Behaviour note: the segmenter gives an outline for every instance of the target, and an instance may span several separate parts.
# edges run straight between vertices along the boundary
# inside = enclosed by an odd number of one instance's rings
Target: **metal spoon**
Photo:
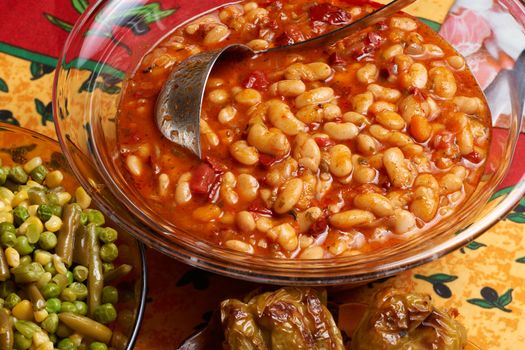
[[[200,135],[200,114],[205,87],[210,73],[213,67],[218,60],[226,55],[244,56],[256,55],[255,51],[242,44],[232,44],[221,49],[197,54],[190,57],[182,62],[174,69],[165,83],[158,97],[156,107],[156,119],[158,128],[164,136],[173,142],[193,152],[197,157],[201,158]],[[334,43],[352,34],[386,19],[415,1],[416,0],[395,0],[360,19],[350,24],[315,38],[294,44],[257,52],[259,54],[267,52],[288,51],[302,49],[323,47]]]

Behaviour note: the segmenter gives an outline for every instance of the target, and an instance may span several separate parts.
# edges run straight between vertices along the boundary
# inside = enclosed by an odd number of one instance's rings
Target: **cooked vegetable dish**
[[[273,1],[259,0],[229,5],[204,15],[174,31],[145,57],[125,86],[118,116],[118,134],[122,166],[133,185],[158,213],[181,228],[199,235],[205,240],[244,253],[283,258],[317,259],[362,254],[396,244],[428,229],[454,212],[469,196],[479,181],[490,141],[490,115],[484,96],[461,56],[426,25],[402,12],[377,25],[328,47],[293,53],[265,53],[249,59],[221,61],[209,78],[201,113],[202,161],[163,138],[153,121],[156,98],[169,73],[183,60],[193,54],[239,42],[258,50],[302,41],[349,23],[373,11],[376,6],[365,1]]]
[[[131,266],[127,265],[113,266],[120,252],[116,243],[118,236],[117,231],[105,225],[105,218],[99,210],[90,209],[91,197],[79,186],[73,196],[62,187],[63,173],[58,170],[50,171],[38,156],[21,165],[0,166],[0,349],[69,350],[81,349],[96,350],[111,350],[110,343],[121,349],[123,339],[115,339],[118,334],[113,332],[112,326],[117,318],[116,304],[119,298],[119,291],[111,283],[130,272]]]

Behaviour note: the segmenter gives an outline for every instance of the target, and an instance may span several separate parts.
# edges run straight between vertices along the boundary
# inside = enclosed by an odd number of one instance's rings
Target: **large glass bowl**
[[[513,190],[500,197],[498,204],[488,201],[510,169],[521,126],[521,106],[517,98],[518,91],[511,71],[502,77],[496,90],[507,91],[499,101],[511,106],[511,110],[493,115],[494,133],[486,168],[481,182],[472,196],[458,211],[428,232],[389,249],[363,255],[323,260],[284,260],[245,255],[208,243],[168,222],[158,215],[126,180],[121,170],[116,137],[116,119],[123,79],[134,70],[145,53],[175,27],[204,11],[227,2],[216,0],[184,2],[171,0],[137,1],[106,0],[98,2],[87,10],[74,27],[65,45],[55,76],[54,103],[54,115],[57,132],[63,152],[80,182],[86,187],[101,209],[134,236],[146,244],[182,262],[214,272],[236,278],[266,283],[304,285],[328,285],[355,284],[392,275],[431,261],[464,245],[488,229],[516,205],[525,192],[525,177],[519,173],[520,180]],[[505,3],[513,3],[514,16],[525,16],[525,7],[517,0],[501,0]],[[500,123],[503,117],[507,123]]]
[[[124,342],[118,341],[118,350],[130,350],[134,347],[140,328],[144,312],[146,295],[146,266],[144,246],[131,236],[125,233],[123,229],[109,220],[106,224],[115,227],[119,232],[118,242],[120,253],[117,263],[126,263],[133,267],[132,272],[121,281],[117,281],[119,290],[119,302],[116,306],[119,316],[114,329],[124,336]],[[60,170],[64,175],[63,185],[69,193],[73,193],[78,186],[78,184],[61,152],[59,145],[56,141],[35,132],[8,124],[0,123],[0,163],[8,166],[15,162],[22,164],[36,156],[40,156],[48,168],[54,170]]]

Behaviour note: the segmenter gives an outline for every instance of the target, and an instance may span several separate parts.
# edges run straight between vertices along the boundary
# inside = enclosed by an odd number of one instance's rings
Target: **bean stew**
[[[266,53],[247,59],[226,60],[217,65],[209,78],[201,113],[202,162],[162,137],[154,121],[156,97],[169,74],[183,60],[193,54],[241,41],[257,51],[305,40],[349,23],[373,11],[376,5],[362,0],[273,1],[257,0],[231,4],[205,14],[175,30],[147,54],[125,86],[118,117],[118,134],[122,165],[136,188],[166,219],[208,241],[244,253],[286,258],[318,259],[359,254],[386,248],[427,230],[454,212],[474,190],[482,174],[491,135],[489,110],[480,88],[459,54],[426,25],[409,15],[400,13],[377,25],[328,47],[292,53]]]

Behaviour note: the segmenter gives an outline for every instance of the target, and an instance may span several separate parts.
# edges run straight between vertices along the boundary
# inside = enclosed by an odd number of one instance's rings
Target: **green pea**
[[[13,281],[11,280],[5,280],[7,281],[0,282],[0,297],[4,299],[6,299],[8,295],[16,291],[16,287]]]
[[[28,217],[29,219],[29,213],[27,208],[19,205],[15,208],[12,211],[15,226],[20,226]]]
[[[56,274],[56,270],[53,263],[51,262],[47,263],[44,267],[44,270],[47,272],[52,273],[50,274],[54,275]]]
[[[69,301],[63,301],[61,307],[61,312],[69,312],[77,314],[78,312],[78,311],[74,303]]]
[[[78,299],[76,293],[70,288],[68,287],[64,289],[60,295],[61,299],[65,301],[72,302]]]
[[[12,247],[15,245],[16,241],[16,233],[8,231],[7,231],[0,234],[0,242],[4,248],[11,247]]]
[[[58,327],[59,321],[58,315],[55,313],[50,313],[44,320],[41,324],[41,327],[49,333],[55,333]]]
[[[54,334],[48,334],[49,338],[50,341],[54,344],[56,344],[58,340],[57,336]]]
[[[15,278],[15,283],[26,283],[37,282],[41,278],[45,271],[41,265],[35,262],[26,264],[22,265],[22,264],[11,270]]]
[[[111,262],[115,260],[118,256],[118,247],[113,243],[105,243],[100,249],[100,258],[105,262]]]
[[[88,216],[86,212],[82,212],[80,216],[80,223],[85,226],[86,225],[88,224]]]
[[[53,283],[47,283],[42,290],[42,295],[47,299],[53,298],[57,298],[60,294],[61,292],[60,288],[57,284]]]
[[[57,313],[61,311],[61,306],[62,302],[57,298],[51,298],[46,301],[46,305],[45,307],[47,312],[50,313]]]
[[[32,338],[28,338],[18,332],[15,332],[14,337],[14,348],[18,350],[25,350],[30,348],[32,344]]]
[[[94,209],[90,209],[87,213],[89,222],[95,224],[96,226],[100,226],[104,224],[105,223],[105,219],[102,213],[98,210]]]
[[[115,308],[112,304],[108,303],[100,305],[96,308],[93,314],[95,320],[101,323],[106,324],[113,322],[117,317],[117,313]]]
[[[77,348],[77,346],[68,338],[67,338],[60,340],[57,346],[59,350],[76,350]]]
[[[11,309],[15,306],[20,302],[21,302],[21,298],[16,293],[12,292],[5,298],[5,301],[4,306],[10,309]]]
[[[104,274],[115,269],[115,267],[113,263],[104,263],[104,261],[102,265],[103,267],[103,272]]]
[[[42,183],[48,173],[48,171],[46,167],[42,165],[39,165],[30,172],[30,175],[33,180],[34,181],[38,183]]]
[[[34,249],[30,244],[27,237],[25,236],[18,236],[14,245],[14,249],[16,249],[20,255],[28,255],[32,253]]]
[[[52,205],[59,205],[59,199],[56,193],[54,192],[48,192],[46,195],[48,203]]]
[[[118,289],[112,286],[105,286],[102,291],[102,303],[106,303],[115,304],[118,302]]]
[[[68,283],[67,284],[69,285],[74,282],[74,276],[72,272],[71,271],[67,271],[66,275]]]
[[[118,237],[118,233],[115,229],[108,227],[107,227],[103,229],[98,236],[101,241],[105,243],[112,243],[116,241]]]
[[[39,326],[34,323],[30,321],[21,320],[17,320],[15,323],[15,327],[17,331],[18,331],[23,335],[28,338],[32,338],[34,333],[41,330]]]
[[[44,190],[40,188],[32,187],[27,190],[28,196],[28,198],[31,204],[40,205],[47,203],[47,200],[46,195]]]
[[[72,330],[61,322],[60,321],[55,334],[60,338],[66,338],[70,336],[73,332]]]
[[[62,207],[59,205],[51,205],[50,207],[53,215],[57,216],[58,217],[62,217]]]
[[[33,262],[32,261],[31,255],[20,256],[20,261],[19,266],[26,265],[27,265]]]
[[[11,223],[7,222],[4,222],[0,223],[0,234],[5,233],[3,232],[8,232],[15,233],[16,235],[16,230],[15,226]]]
[[[81,301],[75,301],[74,304],[77,310],[77,313],[81,315],[86,315],[88,310],[87,304],[85,302]]]
[[[83,282],[87,279],[89,271],[88,272],[88,268],[80,265],[77,265],[73,270],[73,275],[75,280],[79,282]]]
[[[1,185],[5,184],[9,170],[8,168],[4,167],[0,167],[0,185]]]
[[[46,232],[41,233],[38,243],[41,248],[46,250],[50,250],[54,248],[57,244],[57,237],[54,233],[49,231],[44,231]]]
[[[39,219],[41,219],[42,222],[45,222],[49,220],[53,214],[53,212],[51,206],[47,204],[40,204],[37,210],[37,215]]]
[[[28,179],[28,174],[24,171],[22,166],[18,165],[16,165],[10,169],[9,173],[7,177],[7,178],[15,183],[19,184],[23,184],[27,183]]]
[[[39,241],[40,237],[40,233],[41,234],[37,225],[38,224],[30,224],[27,226],[26,237],[28,238],[28,242],[31,244],[35,244]]]
[[[108,348],[106,344],[99,342],[92,342],[90,345],[89,350],[108,350]]]
[[[78,282],[74,282],[67,288],[70,289],[76,295],[76,299],[79,300],[84,300],[88,295],[88,290],[87,286],[82,283]]]

